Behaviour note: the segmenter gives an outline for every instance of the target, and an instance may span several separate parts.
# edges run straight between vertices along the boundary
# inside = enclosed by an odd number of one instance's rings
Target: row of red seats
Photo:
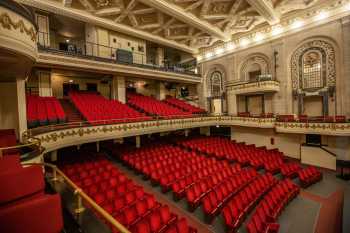
[[[243,143],[237,143],[228,139],[217,137],[200,137],[198,138],[188,139],[177,142],[178,144],[189,148],[215,157],[219,159],[225,159],[230,161],[234,161],[238,162],[243,165],[251,165],[257,169],[261,168],[265,168],[268,172],[275,173],[279,172],[281,166],[284,162],[283,153],[282,153],[275,149],[273,150],[268,150],[264,147],[257,148],[253,145],[246,145]]]
[[[127,105],[120,102],[116,100],[108,100],[98,93],[92,92],[70,92],[69,96],[72,102],[82,115],[85,119],[91,123],[101,123],[102,121],[106,123],[117,123],[122,122],[141,121],[148,120],[152,119],[152,118],[131,108]]]
[[[315,116],[311,117],[306,115],[299,115],[298,117],[298,121],[301,122],[305,122],[303,123],[310,122],[318,122],[335,123],[345,123],[346,121],[346,116],[342,115],[330,116]]]
[[[265,195],[263,199],[259,204],[248,223],[246,225],[246,229],[248,233],[264,233],[268,232],[277,233],[279,229],[279,224],[275,223],[278,217],[289,202],[295,198],[300,192],[300,188],[296,185],[289,179],[285,179],[277,184]]]
[[[298,171],[298,176],[302,187],[305,188],[315,183],[320,181],[322,178],[323,177],[321,172],[314,167],[312,166],[310,166],[302,170]]]
[[[27,105],[26,106],[28,126],[29,128],[36,127],[40,125],[44,125],[60,123],[64,123],[66,120],[66,116],[64,111],[59,101],[54,97],[41,97],[37,96],[27,95],[26,98]]]
[[[284,177],[289,178],[293,178],[298,175],[298,171],[301,170],[301,167],[298,163],[294,162],[288,162],[290,163],[285,163],[281,165],[281,173]]]
[[[207,112],[205,110],[198,107],[192,105],[182,100],[176,98],[170,97],[172,96],[167,96],[167,98],[163,101],[169,104],[179,108],[187,112],[189,112],[192,114],[202,114]]]
[[[150,114],[155,115],[162,117],[166,119],[173,118],[186,117],[190,117],[193,115],[189,112],[186,112],[179,109],[175,107],[169,105],[152,97],[133,93],[129,93],[128,96],[128,103],[133,106]]]
[[[58,194],[49,195],[45,193],[44,175],[41,167],[37,166],[32,166],[23,168],[21,165],[19,156],[11,155],[9,156],[4,156],[0,161],[0,185],[1,189],[0,196],[0,226],[1,232],[5,232],[20,233],[24,232],[29,233],[54,233],[52,232],[59,233],[63,228],[63,221],[61,211],[61,200]]]
[[[222,214],[224,218],[227,229],[233,232],[238,229],[238,228],[246,217],[249,212],[253,209],[256,204],[266,192],[267,192],[279,181],[269,173],[268,173],[259,177],[253,181],[230,200],[227,205],[223,209]]]
[[[248,184],[250,183],[258,177],[258,173],[253,169],[249,169],[243,171],[236,176],[224,181],[216,186],[204,197],[202,202],[203,204],[203,210],[207,217],[207,221],[210,222],[220,213],[222,209],[232,198],[234,196]]]
[[[255,170],[247,170],[241,171],[241,167],[237,164],[229,168],[220,169],[220,173],[212,174],[212,175],[201,178],[186,190],[186,199],[187,199],[190,211],[194,211],[201,203],[203,198],[212,191],[219,188],[223,190],[229,190],[230,194],[234,190],[236,190],[246,182],[249,181],[250,177],[254,176]]]
[[[148,232],[148,228],[152,232],[163,232],[175,228],[180,233],[187,233],[196,232],[196,230],[188,225],[184,219],[178,219],[177,215],[171,213],[168,206],[158,203],[152,194],[145,193],[141,186],[135,185],[133,181],[129,179],[121,172],[102,156],[98,156],[92,159],[85,155],[79,162],[67,163],[63,165],[62,170],[81,188],[92,197],[92,199],[132,232],[139,233]],[[113,232],[117,232],[115,229]]]

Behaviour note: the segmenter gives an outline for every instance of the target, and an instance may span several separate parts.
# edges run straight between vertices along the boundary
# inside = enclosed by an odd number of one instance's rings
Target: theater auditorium
[[[350,0],[0,0],[0,233],[350,233]]]

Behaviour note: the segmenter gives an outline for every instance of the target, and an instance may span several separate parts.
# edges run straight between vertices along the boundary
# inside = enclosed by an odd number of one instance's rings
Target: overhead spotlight
[[[302,27],[304,25],[304,21],[300,20],[297,20],[293,22],[291,26],[291,28],[296,29]]]
[[[271,32],[273,36],[275,36],[281,34],[283,31],[283,27],[281,25],[277,25],[273,27]]]
[[[207,52],[209,53],[206,53],[205,57],[208,58],[212,57],[213,55],[213,53],[211,52]]]
[[[73,80],[69,80],[69,83],[73,83]]]
[[[68,43],[71,41],[68,39],[65,40],[67,44]]]
[[[264,35],[261,33],[256,33],[255,38],[254,36],[254,41],[258,42],[264,39]]]
[[[318,21],[318,20],[322,20],[326,19],[329,15],[329,12],[323,10],[321,11],[315,16],[315,20]]]
[[[217,55],[222,54],[224,51],[224,49],[222,48],[217,48],[215,52]]]
[[[345,10],[350,10],[350,3],[348,3],[344,6]]]
[[[243,47],[248,45],[250,41],[246,38],[242,38],[240,41],[240,45],[243,46]]]
[[[232,42],[228,43],[226,46],[227,50],[232,50],[236,47],[234,43]]]

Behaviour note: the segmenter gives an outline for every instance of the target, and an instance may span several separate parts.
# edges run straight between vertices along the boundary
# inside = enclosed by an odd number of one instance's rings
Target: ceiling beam
[[[185,10],[181,8],[174,4],[167,2],[169,1],[163,0],[140,0],[140,2],[155,8],[177,19],[203,31],[213,36],[223,40],[227,40],[228,36],[218,28],[213,26],[209,23],[198,18],[192,14],[184,11]]]
[[[60,15],[76,19],[76,20],[84,22],[91,24],[114,31],[115,31],[136,37],[166,46],[178,49],[195,55],[198,51],[198,49],[194,48],[169,40],[163,38],[159,36],[130,27],[122,24],[117,23],[111,20],[101,18],[90,13],[80,10],[69,8],[63,6],[62,2],[58,2],[43,0],[17,0],[17,2],[37,8]]]
[[[113,7],[109,8],[105,8],[100,10],[96,10],[94,13],[95,15],[103,17],[104,16],[110,16],[118,14],[122,13],[121,12],[121,8],[117,7]]]
[[[280,19],[280,15],[275,11],[271,1],[269,0],[246,0],[261,16],[265,18],[267,22],[271,25],[278,23],[279,23]]]

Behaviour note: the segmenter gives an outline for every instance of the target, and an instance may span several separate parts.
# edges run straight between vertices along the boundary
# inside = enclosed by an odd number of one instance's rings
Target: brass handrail
[[[37,146],[40,150],[41,146],[41,140],[39,138],[33,137],[29,137],[31,138],[26,137],[25,140],[26,141],[25,144],[15,145],[16,146],[2,147],[0,149],[0,159],[1,159],[3,155],[3,151],[17,149],[33,146]],[[29,141],[30,140],[32,141]],[[40,152],[41,154],[41,151]]]
[[[51,168],[53,172],[53,176],[52,181],[57,182],[58,180],[57,174],[59,174],[70,187],[74,190],[74,194],[77,195],[77,207],[75,210],[76,213],[79,214],[84,211],[84,207],[82,205],[82,200],[86,201],[91,207],[92,207],[102,216],[114,227],[119,231],[122,233],[131,233],[130,231],[121,224],[106,211],[101,207],[70,179],[55,165],[48,163],[23,163],[24,166],[29,165],[27,166],[36,165]]]

